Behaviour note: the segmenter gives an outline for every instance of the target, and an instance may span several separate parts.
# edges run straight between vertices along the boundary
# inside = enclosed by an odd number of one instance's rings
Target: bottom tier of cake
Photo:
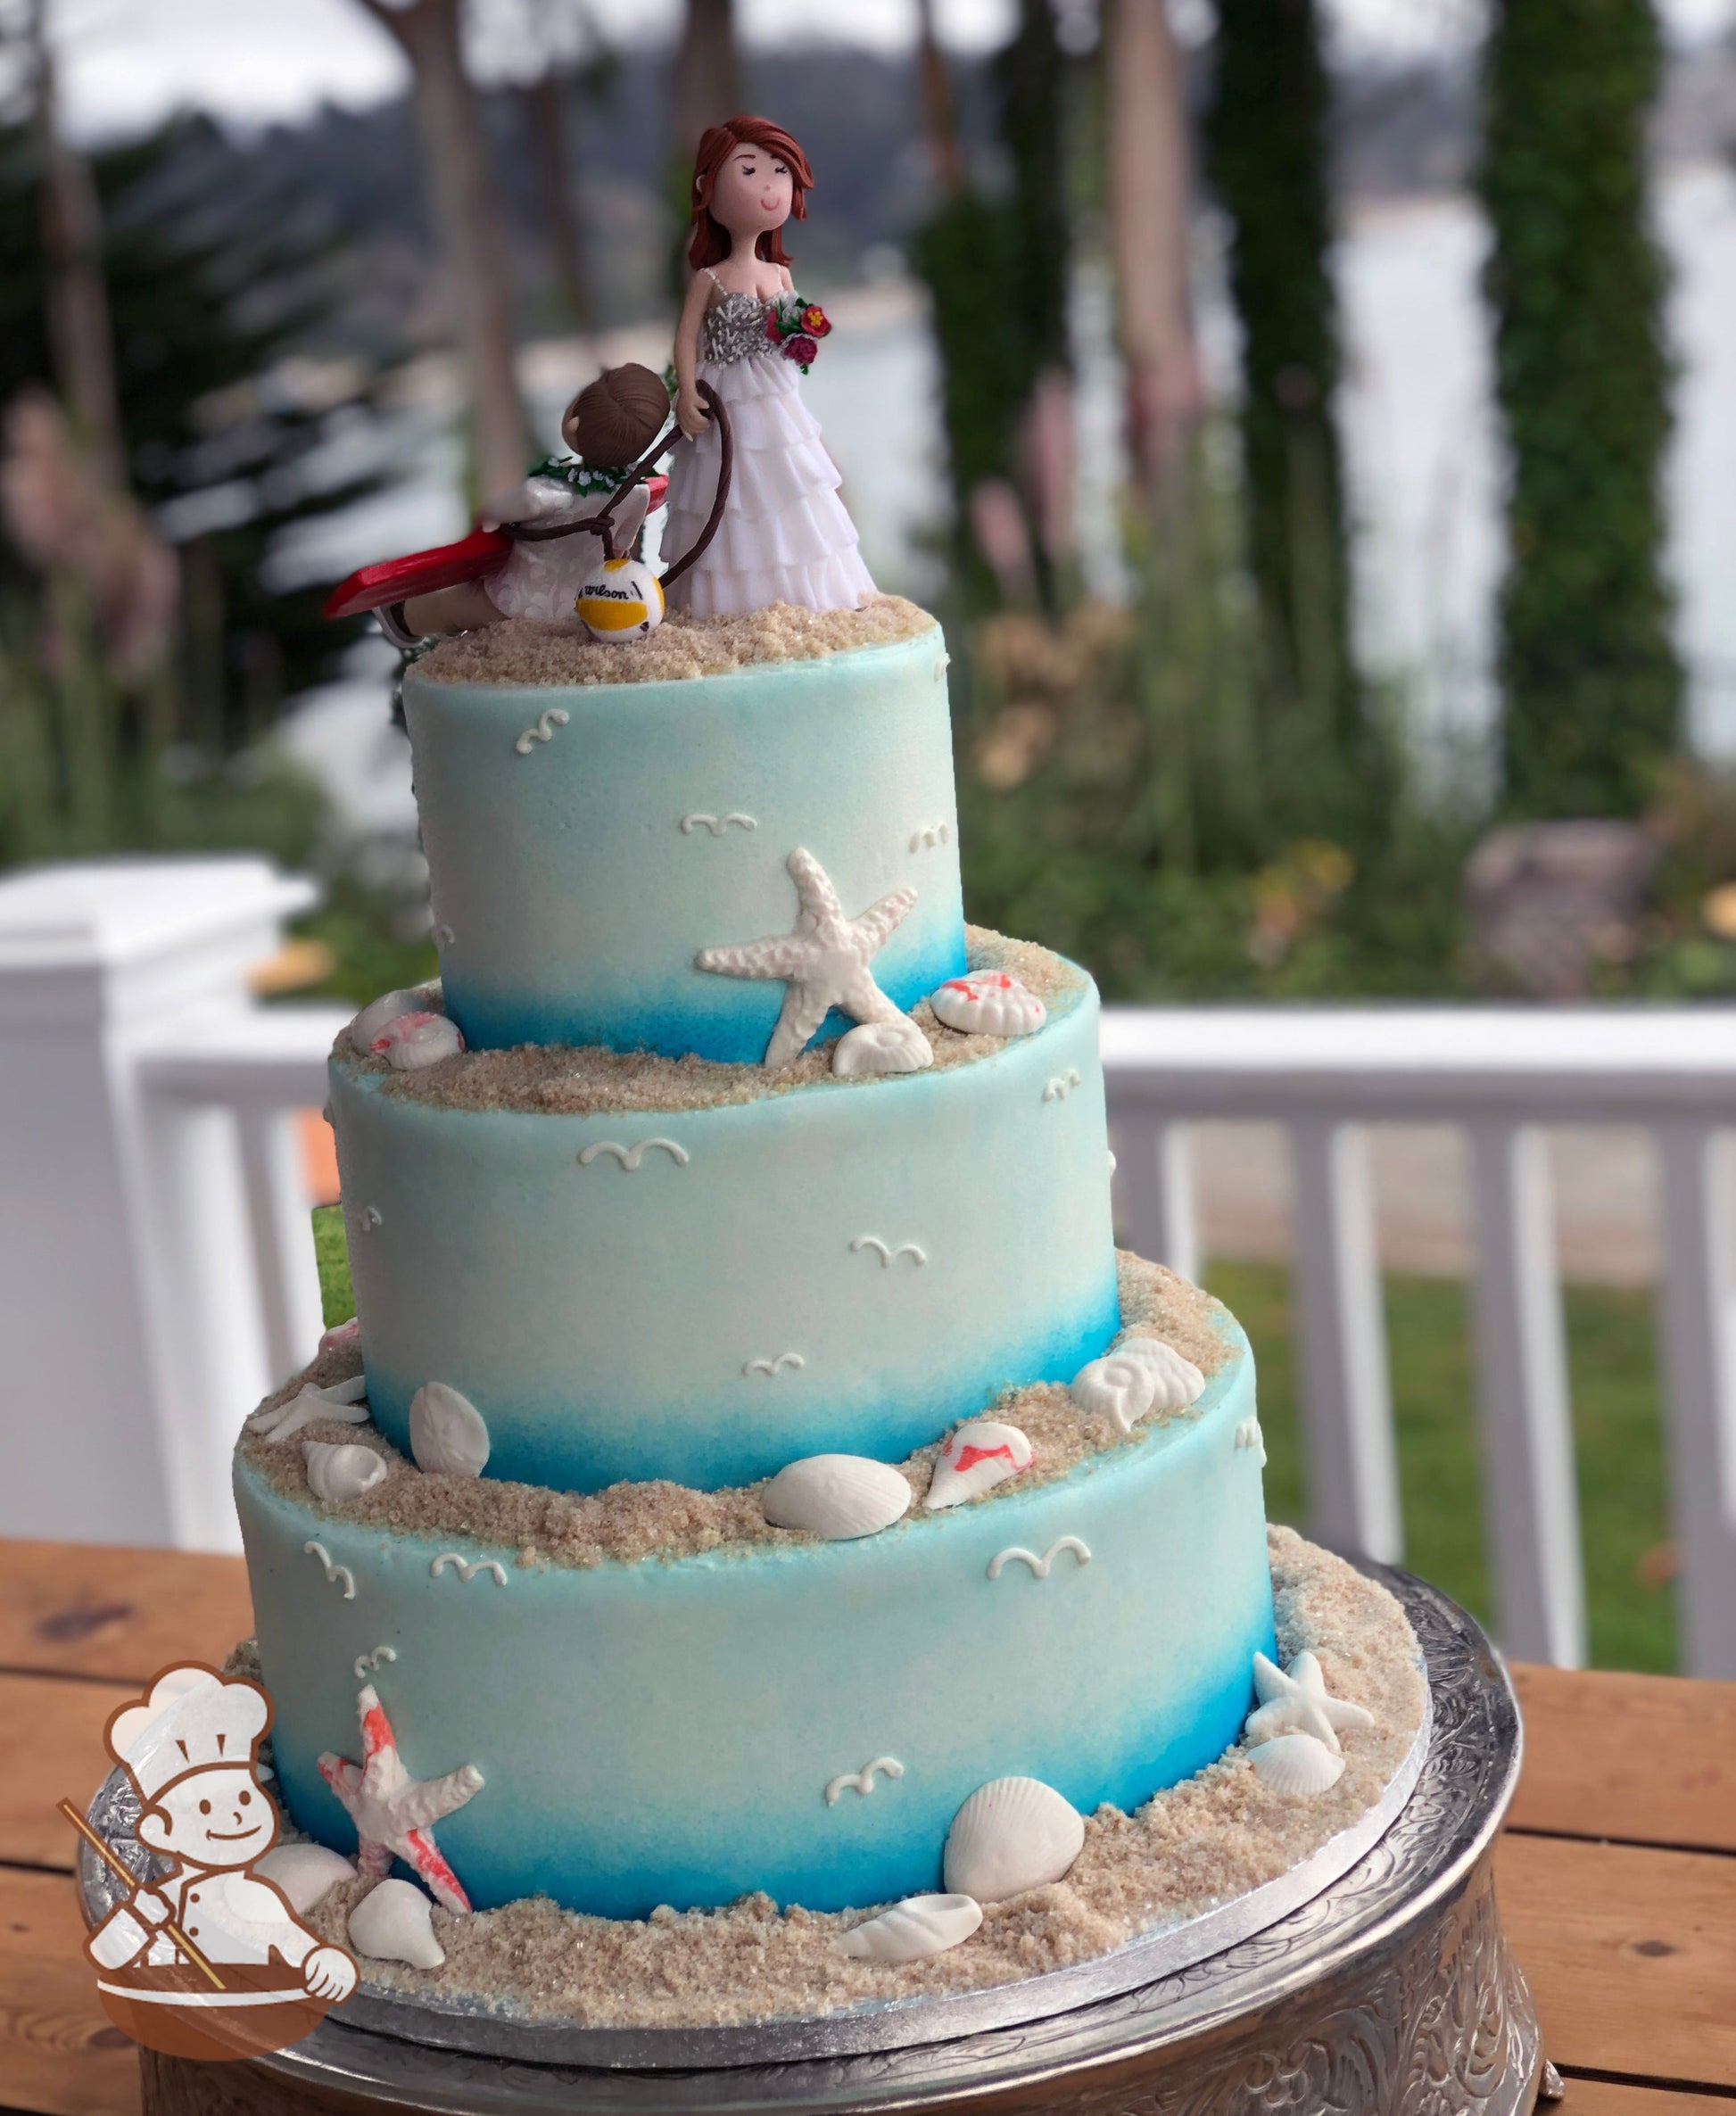
[[[701,1532],[732,1498],[646,1485],[583,1499],[472,1479],[425,1477],[368,1429],[340,1426],[330,1437],[367,1442],[393,1465],[384,1484],[344,1506],[322,1503],[286,1468],[293,1451],[244,1442],[236,1478],[265,1682],[276,1702],[275,1759],[288,1814],[310,1836],[348,1852],[356,1832],[318,1768],[321,1753],[359,1759],[358,1691],[376,1690],[408,1773],[425,1781],[471,1765],[483,1788],[438,1825],[439,1849],[478,1907],[534,1895],[614,1919],[728,1903],[754,1890],[823,1912],[938,1889],[950,1821],[977,1788],[1004,1776],[1037,1778],[1086,1815],[1105,1801],[1128,1811],[1203,1768],[1235,1742],[1253,1702],[1252,1658],[1275,1648],[1251,1355],[1225,1311],[1183,1288],[1194,1304],[1195,1349],[1210,1372],[1195,1404],[1121,1433],[1053,1386],[1023,1391],[984,1410],[1028,1429],[1037,1453],[1028,1471],[968,1503],[934,1513],[922,1505],[935,1450],[904,1465],[917,1499],[905,1517],[876,1534],[840,1542],[758,1526],[755,1492],[736,1494],[738,1533]],[[636,1506],[673,1525],[636,1558],[614,1558],[563,1534],[562,1524]],[[1178,1281],[1130,1262],[1123,1267],[1123,1322],[1176,1295]]]

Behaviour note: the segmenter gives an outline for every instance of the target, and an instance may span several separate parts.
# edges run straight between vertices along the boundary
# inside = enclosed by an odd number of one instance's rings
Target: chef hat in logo
[[[270,1721],[270,1707],[262,1691],[249,1682],[226,1680],[208,1667],[192,1665],[166,1669],[154,1680],[147,1697],[116,1712],[105,1729],[109,1749],[134,1777],[145,1801],[153,1800],[165,1786],[191,1770],[218,1765],[248,1765],[253,1746]]]

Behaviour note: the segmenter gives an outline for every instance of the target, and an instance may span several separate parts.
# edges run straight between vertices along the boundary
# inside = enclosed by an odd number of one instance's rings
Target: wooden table
[[[1506,1928],[1534,1991],[1550,2054],[1568,2081],[1563,2116],[1736,2116],[1736,1685],[1525,1666],[1515,1671],[1526,1719],[1526,1767],[1497,1868]],[[169,1660],[219,1661],[252,1623],[240,1559],[0,1541],[0,2116],[131,2116],[139,2108],[136,2054],[99,2010],[72,1884],[73,1836],[54,1807],[62,1795],[82,1806],[107,1769],[100,1736],[107,1715]]]

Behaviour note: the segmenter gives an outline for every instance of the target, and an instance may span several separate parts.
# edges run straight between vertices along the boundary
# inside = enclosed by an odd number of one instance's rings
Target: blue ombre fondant
[[[1118,1323],[1095,991],[1082,972],[1040,1030],[959,1065],[873,1080],[825,1080],[734,1106],[576,1116],[437,1107],[342,1055],[332,1062],[332,1101],[372,1416],[408,1451],[409,1402],[425,1381],[443,1381],[469,1397],[488,1425],[491,1475],[581,1491],[660,1476],[704,1489],[749,1482],[810,1453],[839,1450],[897,1459],[1013,1384],[1067,1380],[1105,1347]],[[639,1157],[628,1170],[608,1145]]]
[[[821,861],[851,917],[900,885],[914,884],[917,902],[874,963],[880,987],[905,1009],[964,966],[964,945],[944,641],[937,626],[904,641],[694,681],[565,687],[445,683],[410,673],[403,688],[447,1006],[474,1048],[566,1042],[748,1062],[762,1057],[783,998],[782,985],[710,975],[693,967],[699,950],[789,930],[798,907],[784,861],[799,846]],[[568,717],[520,756],[516,742],[552,707]]]
[[[1254,1409],[1252,1362],[1237,1332],[1236,1357],[1214,1376],[1196,1415],[1151,1429],[1046,1486],[1006,1485],[980,1504],[906,1520],[863,1542],[755,1546],[632,1566],[528,1569],[500,1550],[508,1583],[429,1574],[442,1542],[350,1523],[273,1492],[244,1467],[236,1482],[265,1682],[277,1706],[274,1760],[292,1816],[318,1839],[348,1850],[354,1832],[316,1773],[320,1751],[357,1754],[355,1657],[388,1643],[398,1656],[374,1674],[409,1771],[425,1778],[474,1762],[486,1783],[470,1804],[439,1825],[439,1843],[479,1907],[542,1891],[576,1910],[641,1918],[659,1904],[718,1905],[756,1889],[823,1911],[938,1888],[946,1831],[962,1801],[991,1777],[1037,1776],[1087,1813],[1106,1799],[1127,1810],[1219,1756],[1252,1706],[1252,1655],[1275,1649],[1258,1451],[1235,1446],[1235,1426]],[[988,1562],[1012,1545],[1042,1552],[1063,1534],[1084,1541],[1090,1563],[1059,1554],[1046,1581],[1015,1560],[990,1582]],[[883,1755],[897,1758],[905,1774],[825,1804],[826,1784]],[[312,1539],[354,1575],[356,1593],[345,1600],[302,1545]]]

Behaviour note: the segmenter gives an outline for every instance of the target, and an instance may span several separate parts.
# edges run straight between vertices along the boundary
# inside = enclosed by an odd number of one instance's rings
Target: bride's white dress
[[[858,550],[856,531],[838,492],[840,478],[813,416],[800,399],[797,365],[784,358],[765,335],[772,303],[741,293],[724,293],[702,318],[697,376],[716,389],[729,415],[734,446],[731,491],[716,535],[695,565],[667,591],[670,605],[699,616],[734,614],[782,601],[819,610],[855,608],[877,591]],[[668,514],[661,548],[665,564],[672,564],[696,543],[707,520],[715,492],[721,442],[715,419],[696,441],[680,442],[671,457]]]

